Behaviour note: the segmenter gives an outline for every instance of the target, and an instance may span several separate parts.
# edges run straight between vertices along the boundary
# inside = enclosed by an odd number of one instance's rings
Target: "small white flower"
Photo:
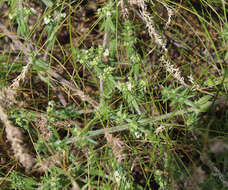
[[[130,92],[132,89],[132,85],[130,81],[129,81],[125,84],[127,85],[127,88]]]
[[[114,172],[114,178],[116,180],[117,184],[120,184],[120,183],[122,181],[122,182],[126,182],[126,177],[125,177],[125,174],[121,172],[121,173],[119,171],[116,171]],[[121,175],[122,174],[122,175]]]
[[[116,87],[118,90],[122,91],[122,83],[119,81],[118,80]]]
[[[108,55],[109,57],[109,50],[107,48],[103,54],[103,56],[107,57]]]
[[[90,62],[90,65],[93,66],[99,65],[98,64],[96,60],[94,60]]]
[[[33,8],[30,8],[30,11],[34,14],[36,14],[37,11]]]
[[[188,78],[191,83],[194,84],[194,80],[192,75],[189,75]]]
[[[106,16],[109,17],[111,16],[111,11],[107,11]]]
[[[50,23],[51,19],[46,17],[44,17],[44,24],[46,25]]]
[[[165,126],[162,125],[160,126],[156,129],[154,133],[157,135],[165,129]]]
[[[48,106],[53,107],[54,107],[54,101],[49,101],[48,104]]]
[[[14,16],[12,15],[14,14],[9,14],[9,19],[12,20]]]
[[[114,177],[117,183],[119,184],[121,179],[121,176],[119,172],[117,171],[114,172]]]
[[[103,80],[105,78],[104,74],[100,73],[98,76],[99,79]]]
[[[115,68],[113,68],[109,66],[110,67],[108,67],[104,69],[104,73],[109,74],[111,74],[114,69]]]
[[[135,137],[138,138],[142,137],[142,134],[139,132],[134,132]]]
[[[66,16],[66,13],[62,13],[59,15],[63,18],[67,17]]]

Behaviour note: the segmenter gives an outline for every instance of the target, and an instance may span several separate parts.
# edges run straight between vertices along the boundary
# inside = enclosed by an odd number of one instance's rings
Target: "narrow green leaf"
[[[202,97],[197,101],[196,100],[196,104],[201,105],[207,103],[211,98],[211,96],[210,95],[206,95]]]
[[[53,6],[53,2],[49,0],[42,0],[43,3],[48,7],[49,7]]]
[[[228,58],[228,52],[227,50],[224,60],[226,61]]]

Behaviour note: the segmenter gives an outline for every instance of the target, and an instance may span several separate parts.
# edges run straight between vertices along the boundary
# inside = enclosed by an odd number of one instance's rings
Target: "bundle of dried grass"
[[[110,146],[116,159],[120,164],[121,162],[125,157],[124,151],[125,147],[125,143],[119,139],[115,137],[111,134],[107,132],[105,132],[105,137],[109,146]]]
[[[12,125],[4,111],[4,110],[0,104],[0,118],[5,126],[6,136],[11,145],[15,158],[19,160],[19,161],[23,166],[26,170],[30,170],[33,166],[36,161],[34,157],[30,154],[29,153],[24,143],[23,138],[24,140],[22,133],[19,128],[17,128]]]
[[[38,163],[33,167],[35,168],[40,172],[42,173],[46,171],[51,167],[55,165],[56,166],[60,166],[61,164],[62,156],[58,153],[54,154],[54,155],[49,157],[46,159],[45,159],[39,163]]]

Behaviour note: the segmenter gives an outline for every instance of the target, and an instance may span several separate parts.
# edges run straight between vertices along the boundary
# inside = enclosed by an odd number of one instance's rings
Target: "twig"
[[[95,137],[100,135],[104,135],[106,133],[112,133],[124,131],[129,129],[129,128],[128,124],[120,126],[104,129],[100,129],[95,131],[89,131],[88,134],[87,138],[88,137]],[[64,143],[66,144],[70,144],[78,141],[82,139],[84,137],[72,137],[74,138],[70,138]]]
[[[103,85],[103,81],[100,77],[99,81],[100,87],[100,101],[101,103],[102,96],[104,92]],[[103,44],[102,45],[103,49],[105,49],[107,45],[108,36],[108,32],[105,32],[103,40]]]
[[[7,29],[4,25],[0,23],[0,28],[4,33],[5,34],[12,40],[14,44],[17,49],[23,50],[23,51],[27,56],[29,53],[29,49],[26,48],[23,43],[18,40],[17,37],[7,30]]]
[[[77,95],[84,101],[88,102],[89,103],[96,109],[98,109],[98,103],[94,100],[88,96],[82,91],[78,89],[78,87],[71,83],[67,80],[57,73],[52,69],[49,69],[47,72],[49,75],[56,79],[61,83],[71,88],[76,94]]]
[[[158,122],[164,120],[169,119],[176,116],[182,115],[193,112],[197,112],[196,108],[192,108],[192,106],[190,109],[177,111],[176,113],[171,113],[165,114],[152,118],[142,119],[137,122],[141,127],[144,126]],[[128,123],[124,124],[123,125],[109,128],[101,129],[93,131],[89,131],[87,134],[87,137],[95,137],[100,135],[104,135],[106,133],[112,133],[119,132],[127,130],[131,127],[131,120],[129,120]],[[225,101],[228,101],[228,97],[219,97],[212,105],[212,102],[210,102],[210,106],[214,106],[219,104]],[[69,144],[80,140],[84,137],[72,137],[74,138],[70,138],[64,143]]]

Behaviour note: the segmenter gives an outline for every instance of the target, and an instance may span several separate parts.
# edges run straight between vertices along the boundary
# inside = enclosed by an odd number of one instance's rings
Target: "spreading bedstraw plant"
[[[117,1],[107,0],[97,11],[97,22],[92,26],[92,30],[96,30],[95,24],[99,24],[99,31],[103,36],[103,40],[99,37],[92,47],[88,47],[82,42],[77,48],[71,43],[70,53],[69,64],[72,58],[73,63],[82,66],[86,74],[91,74],[88,78],[84,77],[80,80],[65,74],[51,75],[52,70],[57,72],[55,68],[56,64],[67,65],[67,61],[62,64],[62,60],[51,61],[55,55],[57,36],[58,31],[66,21],[71,20],[71,12],[66,8],[73,9],[73,4],[82,2],[73,1],[69,3],[65,1],[42,0],[36,4],[43,3],[46,7],[36,25],[29,26],[29,19],[32,14],[36,14],[36,10],[28,8],[24,0],[7,0],[10,7],[9,16],[11,24],[17,24],[17,38],[24,41],[24,46],[31,51],[27,53],[21,48],[31,67],[28,68],[23,76],[31,70],[31,77],[39,75],[40,79],[54,89],[56,84],[68,87],[70,93],[80,91],[81,95],[75,94],[83,104],[65,106],[53,101],[49,101],[49,94],[45,112],[37,112],[19,108],[9,110],[9,118],[16,127],[21,129],[27,136],[24,141],[33,141],[27,146],[33,150],[34,161],[29,169],[36,170],[34,162],[38,165],[49,158],[55,163],[46,166],[45,175],[40,177],[39,182],[32,178],[22,175],[16,171],[11,172],[7,178],[13,189],[36,189],[39,185],[39,189],[66,189],[73,185],[73,180],[78,180],[83,189],[100,187],[105,182],[110,190],[113,182],[120,189],[143,189],[133,178],[133,171],[139,167],[144,171],[144,166],[129,166],[127,162],[131,163],[131,152],[135,148],[136,165],[141,158],[137,149],[146,142],[150,142],[153,147],[149,156],[153,163],[148,167],[151,172],[149,178],[145,168],[145,177],[149,186],[149,181],[152,177],[160,187],[160,190],[168,189],[170,181],[165,175],[163,169],[167,170],[173,166],[172,148],[168,147],[176,140],[169,139],[169,130],[162,130],[172,128],[177,118],[181,118],[187,130],[191,131],[195,130],[202,113],[207,112],[216,102],[211,95],[200,94],[202,90],[194,81],[193,76],[189,76],[189,81],[193,86],[188,85],[177,67],[168,60],[168,46],[154,26],[156,26],[149,12],[149,4],[153,1]],[[162,51],[161,62],[169,73],[172,74],[179,86],[174,85],[175,81],[171,78],[163,80],[162,85],[155,82],[155,86],[152,86],[143,70],[147,59],[152,55],[144,56],[144,46],[140,46],[137,34],[141,34],[137,29],[138,25],[134,23],[138,18],[130,19],[125,14],[125,18],[119,19],[121,15],[120,3],[133,6],[128,11],[135,9],[136,17],[141,17],[149,35]],[[118,140],[119,136],[111,137],[113,130],[117,132],[125,130],[124,137],[129,146],[127,152],[129,159],[125,159],[123,144],[119,143],[121,151],[115,151],[112,142]],[[224,83],[224,88],[227,88],[227,78],[215,76],[205,81],[204,86],[212,88]],[[84,94],[79,81],[83,81],[85,86],[90,85],[95,93]],[[62,81],[67,81],[67,77],[78,82],[74,88]],[[42,27],[42,33],[35,42],[32,38],[34,33]],[[168,19],[165,28],[172,25],[171,20],[173,13],[168,13]],[[227,28],[224,32],[224,42],[228,45]],[[97,106],[92,105],[90,99],[85,101],[85,95],[96,102]],[[45,130],[41,129],[38,119],[42,120]],[[14,89],[24,89],[19,84]],[[158,78],[164,76],[161,69]],[[154,114],[150,113],[154,110],[160,110]],[[228,59],[228,55],[226,51],[225,59]],[[87,115],[87,109],[92,111]],[[130,146],[136,143],[136,148]],[[118,153],[121,159],[116,158]],[[166,11],[171,11],[168,6]],[[74,28],[73,24],[68,28]],[[59,43],[62,49],[64,46]],[[46,39],[44,44],[42,39]],[[105,143],[103,147],[103,137]],[[143,26],[140,22],[139,27]],[[101,141],[102,147],[99,147]]]
[[[111,99],[113,96],[115,91],[119,90],[127,104],[130,108],[132,112],[136,111],[139,115],[141,112],[139,105],[139,101],[144,101],[144,92],[148,83],[143,78],[139,79],[140,65],[142,62],[141,57],[138,53],[135,47],[136,42],[137,42],[135,34],[135,27],[131,21],[125,20],[122,28],[122,32],[120,36],[116,37],[116,26],[117,24],[115,19],[116,13],[114,5],[110,0],[103,8],[98,10],[99,19],[102,19],[100,30],[104,31],[105,35],[103,45],[104,46],[92,47],[89,49],[84,49],[80,50],[76,49],[73,49],[73,56],[85,67],[90,70],[91,74],[95,77],[95,81],[99,79],[103,81],[103,94],[100,95],[106,99]],[[126,59],[118,60],[116,56],[121,53],[121,57],[126,57]],[[122,45],[117,44],[118,41],[120,41]],[[123,66],[127,68],[123,70],[121,67]],[[119,52],[118,52],[120,48],[122,50]]]
[[[17,36],[27,40],[31,37],[30,36],[37,25],[30,25],[28,21],[29,21],[29,16],[33,14],[33,15],[38,14],[36,10],[32,8],[26,7],[24,3],[24,0],[9,0],[8,3],[10,7],[9,19],[17,24]],[[44,26],[44,32],[47,32],[47,39],[45,43],[47,48],[51,48],[54,44],[56,40],[56,34],[62,22],[66,15],[66,13],[64,13],[64,3],[61,3],[61,1],[57,1],[55,5],[55,9],[51,9],[53,3],[50,1],[45,0],[47,1],[44,1],[47,6],[46,12],[44,13],[42,25]]]
[[[9,18],[13,23],[15,20],[18,25],[17,29],[17,33],[18,37],[25,37],[25,38],[29,36],[30,30],[29,25],[28,27],[28,22],[30,14],[34,14],[37,12],[33,9],[30,9],[26,7],[23,6],[23,0],[16,1],[14,0],[10,0],[12,1],[8,1],[10,6],[10,9]]]
[[[167,87],[163,87],[162,94],[162,98],[163,102],[171,101],[170,104],[171,107],[175,106],[177,109],[173,112],[175,113],[175,111],[180,110],[184,113],[187,113],[186,122],[187,125],[190,126],[197,122],[199,114],[208,111],[208,110],[212,105],[213,101],[209,101],[213,98],[209,95],[206,95],[202,97],[197,100],[193,101],[193,99],[196,99],[196,94],[189,89],[184,87],[185,86],[180,86],[175,88],[173,85],[171,85]]]

